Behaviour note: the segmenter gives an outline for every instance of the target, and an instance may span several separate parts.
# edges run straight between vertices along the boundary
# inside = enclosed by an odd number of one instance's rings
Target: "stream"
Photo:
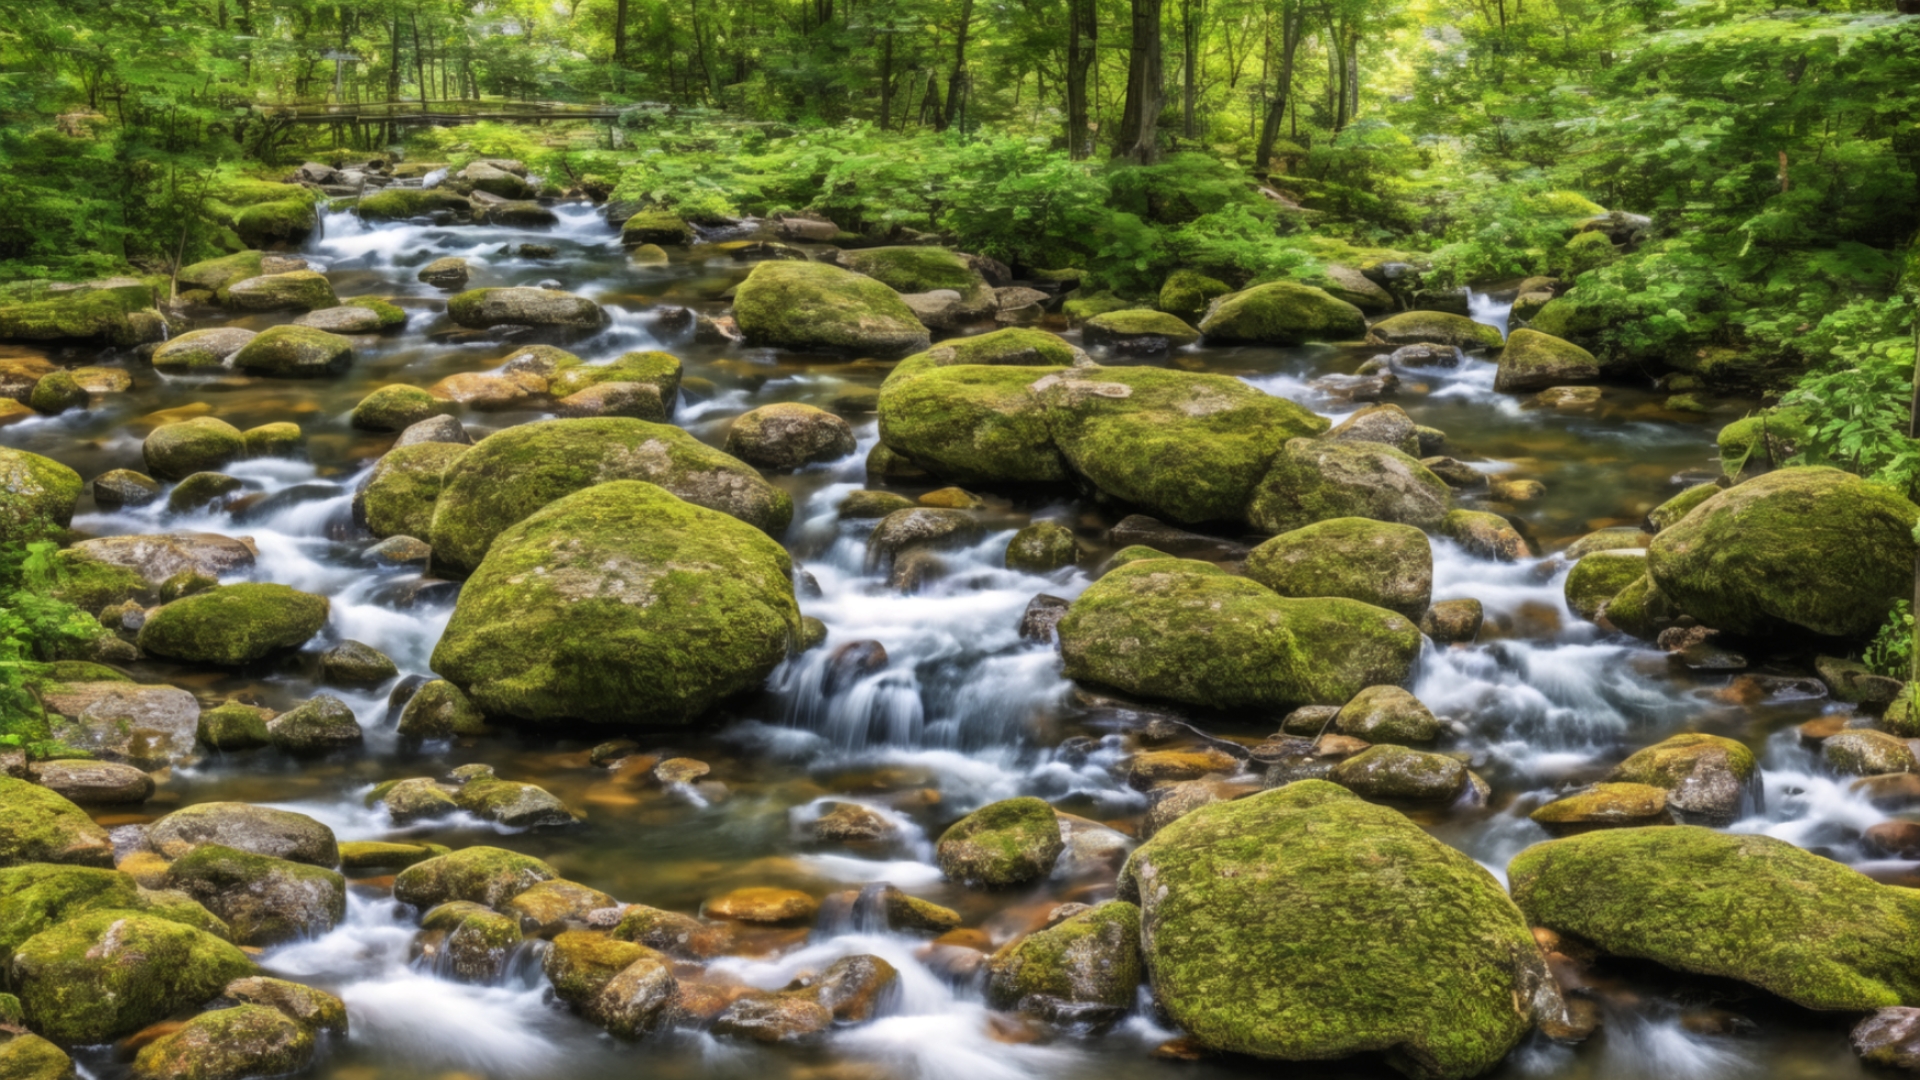
[[[283,806],[319,818],[344,840],[407,839],[513,848],[622,901],[689,913],[720,892],[752,884],[799,888],[817,896],[883,881],[952,908],[999,942],[1038,925],[1053,904],[1110,897],[1112,868],[1067,867],[1036,888],[989,894],[944,881],[931,856],[938,830],[973,807],[1017,795],[1039,795],[1061,810],[1132,830],[1147,806],[1124,769],[1137,744],[1123,707],[1065,681],[1052,646],[1023,641],[1016,628],[1034,594],[1075,597],[1114,548],[1104,535],[1119,515],[1087,499],[986,495],[987,538],[943,557],[951,572],[909,596],[864,568],[867,522],[839,522],[837,503],[868,484],[863,460],[878,438],[873,415],[847,412],[861,443],[855,456],[771,478],[795,499],[786,545],[821,590],[800,605],[829,628],[828,645],[787,661],[762,692],[697,730],[636,735],[644,755],[696,757],[713,768],[702,785],[662,787],[637,770],[590,765],[589,748],[621,731],[516,731],[413,748],[395,738],[383,688],[337,693],[367,729],[364,753],[298,762],[270,749],[218,755],[173,770],[139,814],[101,811],[106,825],[151,820],[186,804],[230,799]],[[128,369],[136,386],[83,410],[0,428],[0,442],[59,459],[85,477],[141,464],[141,440],[160,420],[214,414],[240,428],[293,419],[306,431],[310,461],[254,460],[230,468],[248,487],[236,506],[203,513],[98,508],[84,495],[73,528],[89,536],[200,530],[253,538],[260,555],[251,576],[331,597],[331,625],[301,653],[264,674],[182,676],[157,663],[134,670],[141,681],[171,681],[212,702],[234,693],[282,710],[318,693],[318,650],[345,638],[365,642],[420,675],[452,610],[451,588],[422,587],[419,569],[376,566],[351,518],[352,492],[393,437],[350,429],[347,413],[371,388],[493,368],[513,346],[454,331],[441,292],[416,280],[419,267],[448,254],[471,260],[471,288],[556,282],[609,310],[607,329],[566,347],[593,364],[654,347],[681,356],[690,382],[672,421],[718,447],[733,416],[773,401],[802,401],[837,410],[880,385],[886,367],[694,341],[657,320],[666,305],[716,313],[751,266],[705,244],[677,250],[668,266],[633,266],[596,208],[563,204],[553,230],[365,223],[335,212],[303,253],[343,297],[388,296],[410,314],[404,331],[358,338],[351,372],[326,382],[162,375],[124,353],[96,361]],[[1760,789],[1731,831],[1772,834],[1888,880],[1907,880],[1912,864],[1868,859],[1858,834],[1888,816],[1823,772],[1794,729],[1841,706],[1771,674],[1763,655],[1745,673],[1695,672],[1572,615],[1561,596],[1568,563],[1552,555],[1594,529],[1638,524],[1649,509],[1718,471],[1713,434],[1749,406],[1730,402],[1709,415],[1669,411],[1653,386],[1609,386],[1597,408],[1558,411],[1493,391],[1494,364],[1473,359],[1405,378],[1393,402],[1448,436],[1448,453],[1489,474],[1540,481],[1545,495],[1512,507],[1537,558],[1498,564],[1436,538],[1434,600],[1478,598],[1487,623],[1475,645],[1427,649],[1411,690],[1458,729],[1450,743],[1495,790],[1488,807],[1419,812],[1416,821],[1495,872],[1545,833],[1527,813],[1674,732],[1705,731],[1746,742],[1762,761]],[[331,1080],[707,1077],[1117,1080],[1271,1074],[1257,1063],[1160,1061],[1150,1051],[1173,1036],[1145,1006],[1098,1038],[1054,1037],[989,1013],[977,989],[958,989],[924,958],[924,940],[829,921],[760,955],[716,961],[724,978],[773,990],[844,955],[877,954],[901,971],[901,998],[892,1013],[803,1049],[766,1049],[685,1030],[622,1044],[548,998],[535,943],[524,944],[496,985],[455,983],[409,957],[417,919],[390,899],[390,878],[355,882],[346,921],[325,936],[268,950],[265,968],[339,993],[349,1007],[352,1033],[313,1069]],[[1576,1048],[1532,1038],[1494,1076],[1604,1079],[1864,1076],[1846,1041],[1846,1022],[1760,1000],[1728,1022],[1651,979],[1608,995],[1602,1032]],[[570,830],[512,831],[464,816],[401,829],[363,802],[373,784],[478,763],[546,788],[586,817]],[[1334,418],[1356,407],[1315,391],[1313,379],[1355,370],[1375,346],[1189,348],[1158,362],[1233,376]],[[804,830],[826,800],[863,802],[900,823],[899,840],[876,851],[823,848]],[[1001,554],[1016,529],[1044,518],[1072,527],[1083,549],[1079,566],[1041,577],[1004,569]],[[878,640],[892,661],[884,670],[823,689],[834,645]],[[1275,729],[1270,717],[1193,716],[1210,734],[1254,745]],[[551,415],[529,408],[462,415],[473,436]],[[1472,297],[1475,318],[1504,328],[1507,304],[1498,291]],[[1378,1066],[1288,1067],[1288,1075],[1391,1076]],[[125,1068],[102,1051],[79,1058],[96,1080]],[[558,247],[549,261],[501,254],[525,241]],[[260,330],[292,314],[205,320]],[[944,484],[886,484],[911,497]]]

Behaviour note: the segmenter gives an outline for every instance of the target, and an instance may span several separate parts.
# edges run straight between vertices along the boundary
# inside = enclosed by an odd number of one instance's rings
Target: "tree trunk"
[[[423,52],[417,18],[417,8],[410,15],[410,19],[415,49],[416,74],[419,84],[419,95],[421,112],[424,116],[428,111],[428,96],[429,86],[425,73]]]
[[[388,78],[387,99],[390,102],[398,101],[400,90],[400,24],[397,15],[392,22],[390,30],[391,52],[391,60]]]
[[[880,90],[879,127],[883,132],[889,129],[893,92],[893,73],[892,68],[894,36],[891,31],[882,29],[883,45],[880,78]]]
[[[964,98],[966,75],[966,50],[973,13],[974,0],[962,0],[954,56],[954,67],[950,74],[945,109],[938,129],[944,130],[954,124],[959,116]]]
[[[1122,122],[1114,153],[1141,165],[1157,159],[1157,123],[1164,104],[1161,21],[1161,0],[1132,0],[1132,41],[1129,58],[1129,72]]]
[[[624,68],[626,64],[626,49],[629,0],[616,0],[613,51],[613,60],[616,67]]]
[[[1182,7],[1183,59],[1183,136],[1189,139],[1197,138],[1195,109],[1197,95],[1198,45],[1200,15],[1195,12],[1196,0],[1181,0]]]
[[[1280,61],[1274,96],[1270,102],[1260,134],[1255,161],[1255,172],[1262,177],[1269,175],[1273,149],[1290,100],[1294,63],[1304,24],[1304,13],[1296,5],[1285,12],[1282,19],[1282,37]]]
[[[1098,29],[1097,10],[1093,0],[1068,0],[1069,14],[1069,33],[1066,86],[1068,152],[1072,160],[1083,160],[1091,154],[1091,139],[1088,127],[1088,73],[1096,62]]]

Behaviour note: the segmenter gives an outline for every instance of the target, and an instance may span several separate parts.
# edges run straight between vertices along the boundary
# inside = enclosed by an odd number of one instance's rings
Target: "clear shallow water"
[[[883,880],[954,908],[1000,941],[1034,925],[1054,902],[1107,896],[1111,871],[1065,872],[1025,892],[985,895],[950,886],[932,865],[930,837],[971,807],[1033,793],[1068,811],[1132,832],[1146,801],[1123,782],[1133,741],[1115,708],[1062,680],[1053,650],[1018,638],[1019,616],[1036,593],[1075,597],[1107,554],[1111,513],[1066,493],[989,497],[987,538],[945,558],[952,573],[912,596],[894,593],[865,569],[865,524],[837,521],[837,502],[867,482],[862,461],[878,436],[871,416],[855,416],[858,455],[773,479],[795,495],[797,516],[785,542],[821,590],[801,606],[829,626],[828,646],[796,659],[710,729],[639,737],[647,755],[690,755],[712,764],[711,784],[663,789],[638,769],[595,769],[586,751],[615,732],[505,732],[493,738],[402,748],[386,724],[386,689],[342,693],[370,735],[365,754],[298,764],[271,751],[218,756],[172,771],[146,816],[200,800],[235,799],[288,806],[327,822],[344,839],[416,838],[521,849],[622,900],[693,912],[703,899],[742,885],[791,885],[820,895]],[[307,431],[311,461],[237,464],[249,496],[235,512],[100,511],[84,500],[75,528],[96,535],[199,529],[253,537],[261,555],[252,576],[326,594],[335,602],[327,637],[281,667],[229,677],[142,668],[215,700],[235,692],[283,708],[315,693],[314,653],[342,637],[366,642],[420,674],[452,607],[444,594],[420,593],[418,571],[374,567],[351,520],[351,492],[391,437],[351,431],[346,414],[373,387],[493,368],[513,346],[467,339],[443,317],[444,295],[414,280],[418,267],[449,253],[473,260],[472,287],[557,281],[608,306],[612,325],[571,349],[592,363],[638,348],[671,349],[711,391],[683,397],[675,421],[717,446],[734,415],[773,400],[827,405],[880,383],[886,367],[696,342],[658,323],[662,304],[716,312],[750,266],[708,247],[678,253],[669,267],[629,267],[612,231],[587,207],[563,207],[555,230],[363,225],[337,213],[307,253],[344,296],[391,296],[411,313],[404,333],[360,339],[350,374],[321,383],[163,376],[123,356],[137,386],[91,411],[0,428],[0,441],[62,459],[86,476],[140,464],[140,439],[163,419],[209,413],[243,427],[292,418]],[[1914,868],[1865,858],[1857,834],[1887,816],[1819,772],[1791,729],[1831,703],[1762,694],[1736,676],[1685,674],[1657,653],[1579,621],[1560,598],[1566,565],[1549,554],[1596,527],[1632,524],[1684,484],[1712,475],[1714,430],[1728,418],[1666,412],[1652,387],[1617,386],[1591,411],[1534,410],[1492,390],[1493,365],[1471,357],[1459,367],[1410,374],[1393,402],[1450,436],[1447,452],[1490,474],[1542,481],[1545,496],[1512,508],[1541,558],[1507,566],[1436,541],[1435,599],[1479,598],[1489,621],[1479,645],[1428,650],[1413,690],[1463,733],[1452,743],[1496,789],[1488,808],[1422,812],[1419,821],[1499,874],[1514,853],[1545,836],[1525,815],[1562,788],[1596,778],[1626,754],[1680,730],[1705,730],[1744,740],[1762,754],[1764,795],[1732,829],[1780,836],[1894,879]],[[624,1076],[1013,1078],[1220,1076],[1267,1070],[1242,1063],[1170,1064],[1146,1054],[1168,1036],[1146,1007],[1101,1039],[1048,1039],[988,1014],[976,991],[951,987],[920,959],[920,940],[826,926],[786,954],[724,960],[713,971],[750,986],[777,987],[853,952],[880,954],[903,973],[899,1012],[800,1052],[767,1052],[688,1032],[622,1045],[545,1000],[533,945],[498,986],[456,984],[409,960],[414,923],[375,879],[356,889],[348,921],[325,938],[272,950],[267,967],[340,992],[351,1009],[354,1034],[317,1068],[330,1078]],[[1577,1049],[1530,1043],[1503,1065],[1499,1076],[1588,1078],[1854,1075],[1843,1024],[1762,1003],[1741,1035],[1707,1035],[1666,983],[1628,980],[1608,1000],[1605,1032]],[[363,803],[372,784],[478,761],[546,787],[588,816],[571,830],[516,833],[463,817],[400,830]],[[1379,348],[1185,349],[1167,362],[1231,375],[1337,418],[1353,408],[1313,389],[1318,376],[1350,372]],[[1004,570],[1000,557],[1014,529],[1044,517],[1074,528],[1087,554],[1080,567],[1041,577]],[[871,851],[818,847],[804,829],[827,800],[862,802],[902,823],[900,840]],[[884,644],[891,663],[824,694],[832,648],[867,639]],[[1255,743],[1275,728],[1273,716],[1199,717],[1213,734]],[[474,435],[549,415],[533,407],[463,416]],[[550,262],[499,253],[529,240],[561,249]],[[1305,1074],[1379,1076],[1379,1067],[1357,1062]],[[1475,316],[1498,324],[1503,305],[1476,294]],[[120,1058],[101,1054],[87,1064],[98,1074],[118,1071]],[[282,317],[233,320],[257,329]]]

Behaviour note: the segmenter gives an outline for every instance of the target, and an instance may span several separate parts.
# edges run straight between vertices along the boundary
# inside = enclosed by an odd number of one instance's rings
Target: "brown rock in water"
[[[740,999],[727,1007],[715,1020],[711,1030],[716,1036],[740,1038],[762,1043],[783,1043],[803,1041],[822,1034],[833,1025],[834,1015],[831,1009],[808,998],[783,994],[762,994]]]
[[[830,810],[812,823],[811,832],[815,839],[828,842],[871,842],[891,839],[897,835],[895,827],[887,818],[870,808],[852,803],[835,803]]]
[[[102,761],[58,760],[32,764],[28,770],[33,781],[79,804],[123,804],[143,802],[153,794],[155,784],[147,773],[128,765]]]
[[[1473,599],[1457,599],[1437,602],[1431,605],[1420,621],[1420,629],[1437,644],[1471,643],[1478,637],[1484,618],[1484,610],[1480,601]]]
[[[709,917],[744,922],[773,925],[811,922],[819,909],[819,902],[811,896],[797,890],[760,886],[738,889],[707,901],[702,912]]]
[[[1147,791],[1162,783],[1190,781],[1212,774],[1232,775],[1240,770],[1240,759],[1213,746],[1199,749],[1156,751],[1140,754],[1133,759],[1128,777],[1129,785],[1138,790]]]
[[[1049,642],[1053,640],[1058,623],[1066,614],[1072,603],[1066,599],[1045,594],[1038,594],[1031,600],[1023,615],[1018,628],[1019,635],[1024,641]]]
[[[878,956],[856,955],[839,959],[822,972],[811,988],[814,1001],[829,1010],[836,1021],[843,1023],[861,1023],[872,1019],[887,1008],[898,992],[898,971]]]
[[[660,762],[653,770],[653,776],[663,784],[683,784],[690,783],[709,774],[712,768],[706,763],[693,758],[677,757]]]
[[[1855,1053],[1868,1065],[1911,1072],[1920,1070],[1920,1008],[1906,1007],[1882,1008],[1860,1023],[1851,1031],[1850,1042]]]
[[[1905,859],[1920,859],[1920,822],[1901,820],[1893,820],[1870,826],[1863,835],[1863,841],[1868,848],[1883,855]]]

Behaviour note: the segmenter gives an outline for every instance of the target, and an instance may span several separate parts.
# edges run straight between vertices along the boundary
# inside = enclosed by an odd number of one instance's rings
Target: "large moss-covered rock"
[[[1405,524],[1424,529],[1436,529],[1448,513],[1451,494],[1446,484],[1416,460],[1393,448],[1375,443],[1296,438],[1285,442],[1253,494],[1246,519],[1257,528],[1281,534],[1324,520],[1353,517]]]
[[[71,1058],[55,1044],[32,1034],[23,1032],[9,1037],[0,1044],[0,1080],[73,1080],[76,1074]],[[19,1016],[3,1016],[0,1021],[14,1025],[20,1022]],[[0,995],[0,1002],[11,1001],[10,995]]]
[[[1165,348],[1181,348],[1199,340],[1200,333],[1176,315],[1147,309],[1133,309],[1106,313],[1090,319],[1082,326],[1083,340],[1092,345],[1107,345],[1128,349],[1142,348],[1156,340]]]
[[[1879,883],[1843,865],[1768,836],[1727,834],[1696,826],[1598,831],[1534,846],[1516,856],[1507,868],[1514,899],[1534,924],[1576,936],[1612,954],[1651,960],[1679,970],[1742,980],[1811,1009],[1860,1011],[1920,1001],[1920,892]]]
[[[46,863],[28,863],[0,871],[0,970],[4,970],[16,948],[38,933],[89,912],[107,910],[140,911],[224,936],[228,933],[217,918],[194,903],[176,894],[155,894],[141,888],[132,876],[110,869]]]
[[[965,258],[943,248],[928,246],[888,246],[841,251],[837,258],[841,266],[880,281],[900,294],[916,294],[939,290],[952,290],[961,296],[955,315],[962,319],[976,319],[992,314],[997,307],[993,288]]]
[[[264,272],[267,255],[260,250],[246,250],[229,255],[190,264],[179,270],[177,277],[178,287],[183,291],[198,289],[213,293],[218,297],[231,285],[240,281],[259,276]]]
[[[285,245],[295,246],[305,242],[321,226],[317,209],[318,191],[301,185],[237,178],[214,189],[212,204],[215,213],[227,222],[241,241],[254,248]]]
[[[364,734],[351,707],[334,695],[321,694],[277,715],[266,724],[270,743],[285,752],[300,755],[317,755],[357,747],[363,742]]]
[[[1045,409],[1029,386],[1074,362],[1076,350],[1056,336],[1039,331],[1013,328],[949,342],[900,362],[882,386],[878,406],[882,443],[942,477],[961,483],[1059,482],[1072,475],[1054,445]]]
[[[454,192],[439,188],[429,189],[390,187],[360,197],[354,209],[361,218],[371,221],[402,220],[411,218],[441,215],[466,215],[472,207],[467,198]]]
[[[497,909],[533,885],[560,877],[552,867],[540,860],[495,847],[473,846],[417,863],[398,874],[394,882],[394,898],[425,909],[453,901],[466,901]]]
[[[21,450],[0,447],[0,543],[19,543],[40,538],[47,530],[69,526],[83,484],[75,470],[49,458]]]
[[[234,308],[244,311],[270,311],[292,309],[311,311],[336,307],[340,302],[324,274],[309,269],[247,278],[226,286],[225,302]]]
[[[830,461],[852,454],[858,447],[852,427],[842,418],[817,407],[797,402],[784,402],[757,407],[736,418],[728,430],[725,442],[726,451],[742,460],[762,467],[776,469],[795,469],[811,463]]]
[[[989,804],[956,822],[942,834],[936,847],[936,858],[943,872],[953,880],[997,887],[1021,884],[1048,876],[1064,847],[1059,821],[1051,806],[1039,798],[1022,797]]]
[[[790,495],[765,481],[754,468],[702,443],[680,428],[627,418],[549,420],[507,428],[484,439],[445,472],[430,534],[436,562],[458,569],[475,569],[499,533],[562,496],[608,481],[631,480],[654,483],[693,505],[720,511],[776,536],[785,530],[793,515]]]
[[[326,624],[331,606],[326,598],[274,584],[244,583],[213,588],[174,601],[150,613],[138,636],[138,645],[153,655],[194,663],[240,665],[304,643]]]
[[[197,846],[168,867],[168,886],[188,894],[230,925],[235,943],[252,946],[269,946],[323,934],[339,923],[346,913],[346,880],[333,870],[207,843]]]
[[[130,346],[164,337],[165,324],[153,307],[152,291],[145,283],[131,278],[115,278],[81,284],[57,284],[35,282],[0,290],[0,340],[45,342],[52,341]]]
[[[13,866],[28,863],[67,863],[88,866],[112,866],[113,849],[105,830],[94,823],[87,813],[62,796],[26,781],[0,775],[0,866]]]
[[[255,331],[237,327],[220,327],[190,331],[170,339],[156,347],[150,360],[156,370],[173,373],[205,373],[225,369],[227,360],[258,335]]]
[[[1255,286],[1214,300],[1197,328],[1210,342],[1239,342],[1286,346],[1322,341],[1357,340],[1367,333],[1366,319],[1360,309],[1317,288],[1292,282],[1278,282]]]
[[[328,826],[306,815],[279,808],[235,802],[199,803],[170,813],[149,827],[149,841],[168,859],[179,859],[201,844],[215,844],[253,854],[331,868],[340,862],[336,836]]]
[[[573,364],[552,373],[549,388],[550,396],[564,398],[601,384],[614,382],[643,384],[654,388],[661,404],[661,420],[671,411],[678,394],[683,370],[681,359],[668,353],[655,350],[627,352],[607,364]]]
[[[27,939],[15,953],[10,975],[31,1028],[53,1041],[67,1045],[99,1043],[136,1031],[181,1009],[198,1005],[216,997],[229,982],[256,973],[253,962],[234,945],[203,931],[150,914],[122,911],[96,911],[71,919]]]
[[[608,317],[599,305],[581,296],[543,288],[518,287],[514,288],[483,288],[460,293],[447,300],[448,317],[461,326],[478,329],[502,325],[520,325],[581,331],[596,330],[605,325]]]
[[[231,366],[239,370],[276,377],[295,378],[329,377],[342,374],[353,361],[353,342],[348,338],[305,326],[283,325],[264,330],[231,356]]]
[[[1569,572],[1563,586],[1563,593],[1569,608],[1582,618],[1591,621],[1598,619],[1610,601],[1628,586],[1639,580],[1646,572],[1646,555],[1639,551],[1597,551],[1581,557]]]
[[[739,286],[735,298],[735,319],[749,343],[779,346],[802,351],[827,351],[889,359],[926,349],[930,341],[927,330],[894,290],[878,280],[825,263],[782,261],[761,262]]]
[[[1231,575],[1211,564],[1188,560],[1152,559],[1129,564],[1106,574],[1076,600],[1057,627],[1067,677],[1113,686],[1140,695],[1223,709],[1254,708],[1284,711],[1306,704],[1342,705],[1366,687],[1406,682],[1419,654],[1422,637],[1416,625],[1404,616],[1347,598],[1288,599],[1255,582]]]
[[[1446,755],[1416,750],[1396,744],[1383,744],[1370,747],[1334,766],[1327,779],[1369,799],[1406,803],[1450,804],[1464,792],[1470,782],[1467,768],[1462,762]]]
[[[373,390],[354,407],[350,416],[350,425],[357,429],[371,431],[400,431],[414,424],[438,415],[450,415],[459,411],[456,403],[436,396],[420,388],[402,384],[393,384]]]
[[[1426,611],[1431,599],[1433,572],[1431,545],[1423,532],[1411,526],[1356,518],[1335,518],[1283,533],[1257,546],[1247,558],[1247,576],[1285,597],[1345,597],[1400,613],[1417,622]]]
[[[1212,300],[1233,292],[1232,286],[1195,270],[1181,269],[1171,273],[1164,282],[1158,296],[1158,305],[1161,310],[1191,322],[1201,317]]]
[[[148,473],[162,480],[179,480],[197,472],[218,471],[225,466],[246,456],[245,436],[232,425],[213,417],[198,417],[188,420],[162,425],[148,435],[143,444],[143,455]]]
[[[1526,921],[1491,874],[1391,809],[1370,805],[1332,784],[1307,779],[1251,797],[1204,806],[1168,825],[1132,855],[1121,875],[1121,896],[1141,905],[1143,951],[1155,995],[1173,1022],[1211,1049],[1288,1060],[1319,1060],[1377,1052],[1405,1075],[1423,1078],[1467,1078],[1491,1068],[1541,1019],[1559,1019],[1565,1009]]]
[[[485,734],[488,730],[484,715],[458,687],[442,679],[434,679],[421,686],[406,703],[399,718],[397,730],[403,737],[424,739],[451,738]]]
[[[1057,446],[1071,469],[1106,493],[1160,517],[1183,523],[1240,520],[1271,462],[1288,439],[1322,433],[1327,422],[1294,402],[1265,393],[1231,377],[1145,367],[1078,368],[1049,377],[1035,387]]]
[[[315,1033],[275,1008],[264,1005],[246,1004],[201,1014],[143,1046],[135,1058],[130,1075],[133,1080],[244,1080],[248,1077],[284,1075],[300,1071],[312,1062],[315,1049]]]
[[[461,688],[489,715],[618,723],[684,724],[695,720],[724,698],[755,688],[785,657],[800,631],[788,553],[762,533],[727,515],[685,502],[655,484],[608,482],[556,501],[500,534],[467,584],[431,660],[434,671]]]
[[[1711,825],[1727,825],[1738,815],[1744,796],[1757,771],[1757,760],[1749,748],[1729,738],[1701,733],[1683,733],[1632,754],[1607,776],[1610,781],[1654,786],[1666,791],[1668,809],[1687,822]]]
[[[1895,492],[1834,468],[1788,468],[1744,482],[1713,496],[1654,539],[1646,559],[1653,585],[1680,609],[1708,626],[1739,634],[1763,634],[1790,629],[1847,638],[1864,638],[1878,630],[1894,600],[1911,590],[1915,543],[1912,533],[1920,508]]]
[[[1532,392],[1552,387],[1593,381],[1602,374],[1601,364],[1591,353],[1577,345],[1534,329],[1515,329],[1509,337],[1499,360],[1494,389],[1503,392]]]
[[[396,448],[381,457],[357,493],[357,502],[369,530],[377,537],[410,536],[418,538],[430,536],[446,471],[472,449],[468,446],[441,442],[427,442]]]
[[[1130,902],[1112,901],[1066,919],[1053,926],[1018,939],[993,956],[988,965],[987,1000],[991,1007],[1066,1019],[1113,1019],[1133,1006],[1143,974],[1140,952],[1141,929],[1139,908]]]
[[[423,930],[444,932],[447,936],[440,950],[445,959],[436,963],[437,968],[464,982],[491,983],[503,969],[508,953],[524,939],[518,917],[500,914],[470,901],[454,901],[431,908],[422,919]]]
[[[1497,349],[1503,344],[1500,332],[1496,327],[1477,322],[1464,315],[1433,311],[1408,311],[1380,320],[1369,328],[1367,338],[1370,343],[1398,346],[1421,344],[1443,345],[1466,349],[1478,348]]]

